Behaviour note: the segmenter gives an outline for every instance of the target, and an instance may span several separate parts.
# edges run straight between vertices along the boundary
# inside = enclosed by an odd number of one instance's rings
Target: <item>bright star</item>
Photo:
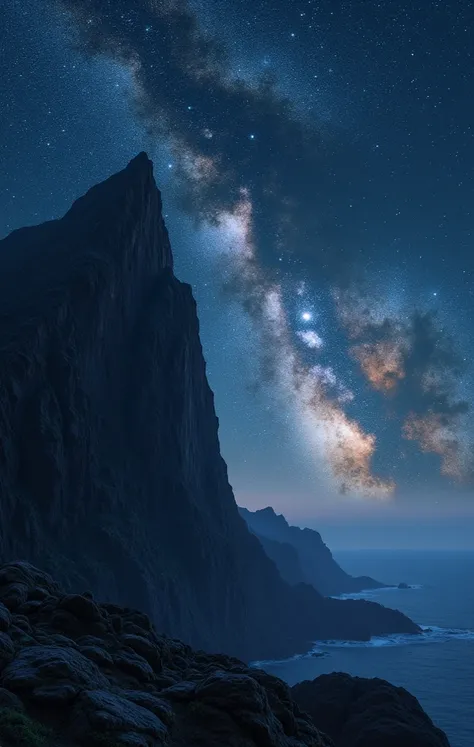
[[[303,312],[301,316],[302,320],[307,322],[310,321],[311,321],[312,317],[311,313],[307,312]]]

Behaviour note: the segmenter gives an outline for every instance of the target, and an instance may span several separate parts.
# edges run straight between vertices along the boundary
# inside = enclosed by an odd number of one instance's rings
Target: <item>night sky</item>
[[[59,217],[89,187],[120,169],[142,149],[154,160],[179,278],[191,283],[197,300],[203,346],[220,422],[221,446],[238,502],[254,509],[271,504],[294,522],[318,527],[333,546],[412,547],[474,547],[474,372],[474,260],[472,248],[474,221],[474,6],[467,0],[453,2],[237,0],[3,0],[0,19],[0,237],[21,226]]]

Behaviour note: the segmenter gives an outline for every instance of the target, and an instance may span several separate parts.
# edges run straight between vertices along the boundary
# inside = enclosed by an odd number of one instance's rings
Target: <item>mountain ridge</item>
[[[371,589],[386,588],[386,585],[368,576],[354,577],[344,571],[335,560],[330,550],[324,542],[319,532],[309,528],[302,528],[290,525],[282,514],[277,514],[271,506],[253,512],[243,507],[239,507],[240,514],[246,521],[250,529],[258,538],[268,555],[276,564],[283,578],[290,583],[309,583],[325,596],[337,596],[343,594],[357,593]]]

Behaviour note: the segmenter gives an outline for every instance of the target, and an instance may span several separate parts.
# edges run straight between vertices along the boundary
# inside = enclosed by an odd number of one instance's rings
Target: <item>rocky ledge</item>
[[[330,679],[327,686],[317,687],[320,680],[290,688],[283,682],[259,669],[250,669],[238,659],[194,650],[177,640],[157,633],[147,615],[133,609],[95,602],[91,593],[66,594],[49,575],[24,562],[13,562],[0,567],[0,741],[3,747],[119,747],[124,744],[136,747],[289,747],[333,747],[334,742],[313,724],[322,722],[336,737],[336,745],[361,745],[362,741],[340,741],[340,735],[350,727],[357,734],[357,721],[348,719],[348,694]],[[398,702],[397,720],[403,722],[405,715],[423,727],[417,747],[446,747],[448,741],[429,721],[413,697],[407,695]],[[363,741],[364,747],[409,747],[416,742],[390,740],[383,737]],[[298,702],[315,715],[315,722],[299,707]],[[365,700],[376,709],[376,700]],[[335,713],[340,696],[340,712]]]

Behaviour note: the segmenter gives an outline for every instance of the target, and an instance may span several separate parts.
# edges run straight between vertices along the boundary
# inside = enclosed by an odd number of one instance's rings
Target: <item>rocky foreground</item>
[[[317,747],[449,747],[446,737],[434,726],[412,696],[381,681],[360,681],[342,674],[290,688],[280,680],[228,656],[197,651],[175,639],[157,634],[148,616],[136,610],[96,602],[90,593],[66,594],[49,575],[22,561],[0,567],[0,744],[4,747],[119,747],[125,745],[141,747]],[[359,683],[374,682],[371,696],[354,697]],[[387,715],[400,726],[393,733],[385,727]],[[389,688],[398,694],[390,710]],[[334,740],[315,726],[323,724]]]

